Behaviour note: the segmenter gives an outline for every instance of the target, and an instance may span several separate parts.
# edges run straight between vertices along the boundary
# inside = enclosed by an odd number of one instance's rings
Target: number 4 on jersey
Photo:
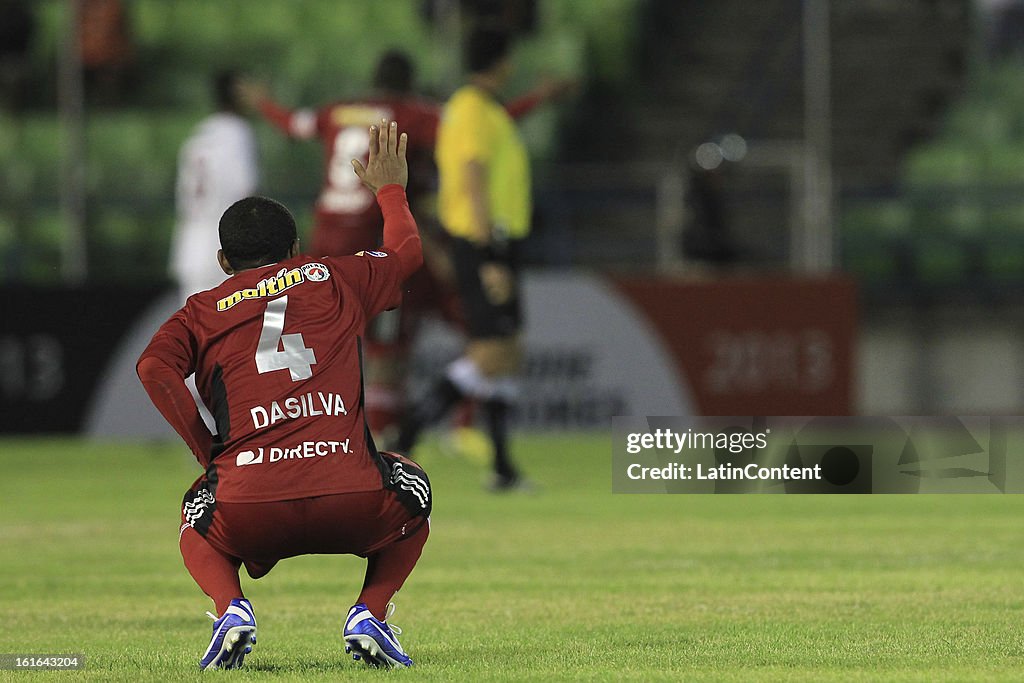
[[[282,334],[288,300],[287,295],[269,302],[264,313],[263,325],[255,356],[255,360],[258,373],[262,374],[286,369],[290,371],[292,382],[312,378],[312,365],[317,363],[313,349],[305,347],[302,333]]]

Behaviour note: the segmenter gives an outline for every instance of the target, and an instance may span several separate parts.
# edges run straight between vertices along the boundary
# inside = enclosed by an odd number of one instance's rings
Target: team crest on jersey
[[[362,256],[367,255],[379,258],[383,258],[389,255],[385,252],[379,251],[360,251],[355,254],[357,256]]]
[[[326,266],[320,263],[308,263],[301,266],[300,270],[307,280],[314,282],[320,282],[326,280],[331,276]]]

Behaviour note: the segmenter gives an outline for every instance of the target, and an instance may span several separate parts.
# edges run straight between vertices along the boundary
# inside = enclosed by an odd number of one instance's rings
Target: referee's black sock
[[[400,423],[399,435],[393,449],[400,453],[408,453],[416,442],[420,434],[424,428],[442,419],[457,402],[464,398],[462,391],[448,378],[444,377],[437,382],[423,401],[411,410],[407,411]]]
[[[494,446],[494,470],[500,483],[510,483],[518,477],[518,472],[512,464],[508,449],[508,402],[499,398],[491,398],[482,404],[488,430]]]

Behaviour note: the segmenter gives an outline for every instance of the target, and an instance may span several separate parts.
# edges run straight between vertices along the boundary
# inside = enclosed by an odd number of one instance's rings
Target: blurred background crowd
[[[173,284],[168,264],[175,219],[175,182],[179,150],[197,122],[214,108],[210,85],[214,73],[232,67],[266,84],[280,102],[313,106],[366,92],[381,54],[398,46],[414,59],[418,92],[443,102],[464,74],[457,45],[467,25],[483,20],[500,23],[517,35],[516,72],[508,89],[511,97],[545,78],[573,79],[572,95],[524,119],[520,126],[533,166],[535,215],[525,259],[534,268],[717,282],[761,278],[849,277],[857,289],[850,412],[879,414],[1016,412],[1024,405],[1024,316],[1019,302],[1024,293],[1024,1],[993,0],[336,0],[0,0],[0,278],[5,288],[102,287]],[[324,170],[319,146],[293,143],[253,116],[261,192],[284,201],[307,231]]]

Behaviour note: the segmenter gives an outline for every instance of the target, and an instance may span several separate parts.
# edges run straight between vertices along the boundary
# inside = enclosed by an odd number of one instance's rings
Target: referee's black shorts
[[[462,238],[451,238],[451,253],[457,288],[465,320],[467,335],[471,339],[506,338],[514,336],[519,332],[522,324],[518,259],[519,245],[514,239],[500,249],[485,248]],[[511,276],[507,286],[497,286],[487,278],[487,271],[492,265],[503,266]]]

